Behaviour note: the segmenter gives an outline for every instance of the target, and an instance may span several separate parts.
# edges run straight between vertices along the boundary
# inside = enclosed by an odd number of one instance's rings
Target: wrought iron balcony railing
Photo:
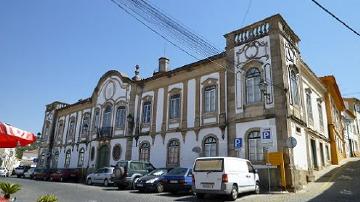
[[[103,127],[99,129],[98,128],[97,137],[99,139],[107,139],[112,137],[113,135],[113,127]]]

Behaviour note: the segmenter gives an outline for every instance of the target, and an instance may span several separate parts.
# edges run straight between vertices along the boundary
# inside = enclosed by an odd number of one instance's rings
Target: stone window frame
[[[65,154],[64,164],[64,168],[69,168],[71,161],[71,149],[68,149]]]
[[[216,155],[214,156],[219,156],[219,140],[216,135],[212,134],[209,134],[205,136],[204,137],[202,141],[202,156],[207,157],[209,157],[205,155],[205,144],[207,143],[205,143],[207,139],[212,138],[214,138],[216,142],[215,141],[216,147]]]
[[[80,138],[84,138],[83,136],[85,135],[85,139],[88,136],[90,132],[91,118],[91,112],[85,112],[83,115],[82,120],[80,134],[81,132]],[[87,131],[84,131],[84,127],[86,123],[85,122],[85,118],[88,118],[87,129]]]
[[[311,98],[312,90],[310,88],[306,88],[305,91],[305,95],[306,111],[307,119],[308,123],[310,126],[314,126],[314,117],[312,103],[312,96]],[[309,98],[310,100],[308,100]],[[307,102],[309,101],[309,103]],[[311,117],[310,115],[311,113]]]
[[[101,110],[100,107],[96,107],[94,110],[93,123],[91,129],[92,127],[92,131],[98,131],[96,130],[100,128],[100,118],[101,112],[100,114]],[[97,113],[99,114],[96,114]]]
[[[289,75],[288,74],[289,84],[290,100],[290,104],[298,108],[300,108],[301,102],[300,87],[300,73],[298,68],[294,65],[288,67],[288,71]],[[296,82],[296,88],[297,92],[296,101],[298,102],[295,102],[294,94],[293,90],[294,86],[293,88],[292,78],[295,78]],[[295,75],[295,77],[292,76]]]
[[[176,167],[180,166],[180,161],[181,145],[180,140],[177,138],[173,138],[169,139],[169,140],[167,144],[166,151],[167,149],[166,153],[167,151],[166,158],[166,167]],[[170,142],[171,144],[174,140],[175,141],[179,144],[175,146],[179,147],[178,148],[177,153],[177,163],[173,164],[170,164],[169,159],[170,155],[169,157],[170,149],[169,151],[170,146]]]
[[[114,105],[112,103],[108,102],[106,102],[103,106],[101,112],[102,110],[102,116],[100,116],[101,118],[101,127],[111,127],[113,126],[112,122],[113,124],[113,117],[114,109]],[[108,108],[106,107],[111,107],[110,114],[110,119],[109,123],[110,122],[109,124],[111,125],[107,126],[104,126],[104,122],[105,110]]]
[[[152,118],[153,110],[153,96],[149,95],[142,97],[141,110],[142,108],[141,113],[141,118],[142,128],[146,128],[150,127],[152,120],[153,116]],[[150,102],[150,107],[149,122],[144,122],[144,112],[145,108],[144,110],[145,103],[147,103]]]
[[[259,138],[254,138],[255,139],[260,139],[261,142],[261,133],[260,135],[261,130],[260,127],[255,127],[247,130],[245,134],[245,155],[246,159],[247,159],[253,163],[251,164],[265,164],[265,153],[263,145],[262,147],[263,155],[263,159],[261,160],[251,160],[250,157],[250,147],[249,140],[253,138],[251,138],[248,137],[254,132],[257,132],[259,134]]]
[[[201,106],[202,112],[202,121],[203,123],[204,119],[211,118],[216,118],[216,122],[218,122],[218,117],[219,109],[218,104],[219,106],[219,80],[216,78],[209,78],[207,79],[201,83],[202,85],[202,90],[201,88],[202,96],[202,108]],[[215,86],[215,111],[211,112],[205,112],[205,92],[206,88],[212,87],[210,86]]]
[[[115,113],[115,129],[120,129],[124,130],[126,128],[127,120],[128,109],[127,105],[128,103],[124,101],[120,101],[116,104]],[[121,108],[123,108],[125,110],[124,119],[123,125],[119,125],[118,119],[118,115],[119,111],[117,111]]]
[[[78,165],[77,163],[78,167],[82,167],[84,164],[85,153],[85,149],[83,148],[81,148],[78,155]]]
[[[72,116],[69,117],[68,130],[66,141],[66,143],[74,142],[73,141],[74,137],[75,139],[76,129],[76,115]],[[74,122],[73,130],[72,131],[71,124],[73,120]],[[68,138],[71,137],[70,139]]]
[[[151,152],[151,145],[149,141],[143,141],[140,143],[139,150],[139,157],[138,155],[139,161],[143,161],[150,162]],[[141,157],[143,156],[142,153],[143,150],[141,149],[145,148],[148,149],[147,155],[147,159]],[[148,145],[148,147],[144,147],[144,145]]]
[[[121,158],[122,149],[120,144],[115,144],[112,149],[112,157],[114,161],[119,161]],[[115,149],[116,147],[119,148],[119,155],[117,158],[116,154],[117,155],[115,152]]]
[[[182,106],[183,108],[182,100],[183,96],[182,95],[182,89],[180,88],[172,88],[168,93],[168,116],[169,124],[178,123],[180,123],[182,115]],[[171,107],[171,96],[176,96],[174,95],[179,95],[180,97],[180,102],[179,117],[172,118],[170,117]]]

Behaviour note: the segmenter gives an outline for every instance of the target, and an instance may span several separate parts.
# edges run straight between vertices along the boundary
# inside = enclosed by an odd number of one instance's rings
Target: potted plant
[[[53,194],[45,194],[47,195],[43,195],[38,198],[37,202],[58,202],[58,198]]]
[[[21,190],[21,185],[17,184],[14,184],[6,182],[1,182],[0,184],[0,188],[2,191],[4,195],[5,200],[6,199],[10,199],[11,194],[13,194],[20,190]]]

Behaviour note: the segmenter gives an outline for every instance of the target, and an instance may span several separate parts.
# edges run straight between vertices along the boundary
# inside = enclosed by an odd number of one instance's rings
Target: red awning
[[[0,148],[13,148],[17,146],[25,146],[32,143],[36,141],[36,137],[33,133],[27,132],[9,125],[4,123],[0,122]]]

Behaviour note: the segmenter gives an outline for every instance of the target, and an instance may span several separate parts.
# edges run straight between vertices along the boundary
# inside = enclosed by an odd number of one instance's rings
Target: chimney
[[[166,57],[163,57],[159,58],[159,72],[167,72],[169,69],[169,59],[165,58]]]

